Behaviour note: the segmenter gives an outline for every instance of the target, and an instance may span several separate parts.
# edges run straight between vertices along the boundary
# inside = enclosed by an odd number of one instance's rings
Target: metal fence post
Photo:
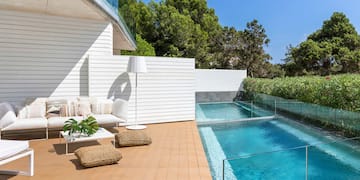
[[[308,180],[308,146],[306,146],[306,172],[305,179]]]
[[[222,171],[222,180],[225,180],[225,174],[224,176],[225,172],[225,159],[223,159],[222,164],[222,168],[223,166]]]
[[[276,117],[277,114],[277,102],[275,98],[274,103],[274,108],[275,106],[274,113]]]
[[[254,104],[252,100],[251,102],[251,119],[253,117],[253,113],[254,109],[253,108]]]

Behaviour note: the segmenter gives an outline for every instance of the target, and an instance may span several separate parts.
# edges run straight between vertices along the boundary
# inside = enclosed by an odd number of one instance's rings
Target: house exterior
[[[6,101],[17,104],[23,102],[26,97],[63,96],[84,96],[88,95],[88,65],[87,57],[90,55],[102,55],[111,56],[120,52],[120,50],[136,50],[136,43],[134,37],[128,26],[118,12],[118,0],[12,0],[10,1],[0,1],[0,101]]]
[[[51,97],[58,98],[67,97],[90,96],[114,99],[119,98],[128,101],[128,123],[134,122],[135,110],[135,79],[134,74],[126,72],[129,57],[118,55],[121,50],[136,50],[136,45],[132,28],[122,17],[118,11],[118,0],[14,0],[8,1],[2,0],[0,6],[0,103],[5,101],[22,107],[26,99],[36,97]],[[198,77],[195,68],[195,58],[146,57],[148,72],[144,74],[139,74],[138,95],[138,117],[140,123],[152,123],[193,120],[195,119],[195,92],[200,91],[197,95],[200,102],[219,100],[232,100],[243,78],[243,73],[215,72],[212,76],[200,73]],[[219,87],[214,89],[208,87]],[[231,77],[232,81],[228,81]]]

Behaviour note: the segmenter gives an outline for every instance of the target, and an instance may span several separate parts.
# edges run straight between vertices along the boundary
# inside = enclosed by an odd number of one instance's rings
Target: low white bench
[[[4,140],[0,140],[0,165],[3,165],[16,160],[24,157],[29,156],[29,172],[10,170],[0,170],[0,174],[11,175],[18,175],[33,176],[34,174],[34,153],[33,149],[31,149],[30,150],[28,141],[5,140]]]

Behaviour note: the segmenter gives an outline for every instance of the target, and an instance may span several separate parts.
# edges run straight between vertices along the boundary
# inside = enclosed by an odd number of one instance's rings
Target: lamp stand
[[[135,121],[134,125],[132,125],[126,126],[127,129],[132,130],[141,130],[146,128],[146,126],[145,125],[141,125],[137,124],[138,115],[137,112],[137,94],[138,78],[138,73],[136,73],[136,77],[135,92]]]

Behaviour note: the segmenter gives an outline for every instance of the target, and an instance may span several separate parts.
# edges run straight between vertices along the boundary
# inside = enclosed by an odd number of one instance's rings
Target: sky
[[[333,12],[343,12],[349,18],[351,23],[355,26],[356,30],[360,33],[360,0],[208,0],[208,6],[215,9],[215,12],[219,19],[220,24],[224,26],[234,26],[237,30],[242,30],[246,27],[246,23],[256,19],[263,25],[270,40],[270,43],[266,50],[273,58],[270,62],[275,63],[283,63],[282,59],[285,59],[286,47],[290,44],[294,46],[307,39],[305,38],[318,29],[321,28],[323,21],[329,19]]]

